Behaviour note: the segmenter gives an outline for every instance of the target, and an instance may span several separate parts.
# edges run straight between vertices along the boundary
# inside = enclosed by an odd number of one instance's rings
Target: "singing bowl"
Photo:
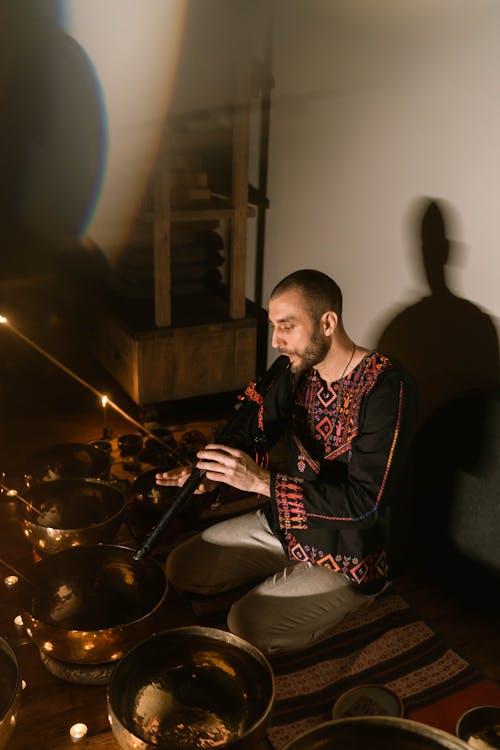
[[[500,706],[483,705],[472,708],[465,712],[460,718],[457,723],[456,734],[471,746],[480,747],[500,747]]]
[[[42,553],[52,554],[68,547],[112,542],[122,522],[125,508],[125,499],[123,493],[114,486],[100,480],[90,479],[70,479],[66,480],[55,480],[34,485],[23,497],[43,515],[23,504],[18,504],[18,514],[23,533],[33,546]]]
[[[179,493],[179,486],[164,486],[156,484],[156,474],[169,470],[170,466],[164,466],[140,474],[133,483],[131,489],[131,502],[128,506],[127,510],[131,524],[138,532],[150,530],[160,519],[169,508]],[[204,505],[213,497],[215,492],[207,493],[193,494],[187,505],[178,516],[188,526],[194,524],[198,518]]]
[[[156,474],[165,472],[172,468],[172,466],[163,466],[147,471],[137,476],[132,485],[131,492],[133,497],[139,502],[159,507],[164,510],[168,507],[179,491],[179,488],[175,486],[163,486],[156,483]]]
[[[217,747],[242,749],[255,746],[264,736],[274,700],[275,690],[274,676],[268,661],[258,649],[243,639],[221,630],[197,626],[189,626],[159,632],[129,652],[114,669],[108,687],[108,716],[115,739],[123,750],[145,750],[152,748],[171,750]]]
[[[32,566],[28,578],[31,584],[21,579],[20,590],[23,623],[27,634],[43,653],[50,658],[73,664],[105,664],[119,660],[126,652],[154,631],[155,619],[167,593],[168,585],[163,568],[153,559],[134,560],[134,550],[124,547],[111,545],[74,546],[47,557]]]
[[[22,684],[20,667],[15,653],[8,642],[4,638],[0,637],[0,750],[6,748],[16,725],[17,717],[21,703]]]
[[[470,750],[462,740],[446,732],[419,722],[398,717],[364,716],[333,720],[319,725],[295,738],[285,746],[283,750],[343,750],[359,750],[365,748],[372,750],[386,750],[391,747],[400,750]]]
[[[25,482],[28,487],[39,482],[73,478],[108,478],[111,459],[109,454],[91,445],[76,443],[60,443],[41,450],[31,455],[26,461]]]

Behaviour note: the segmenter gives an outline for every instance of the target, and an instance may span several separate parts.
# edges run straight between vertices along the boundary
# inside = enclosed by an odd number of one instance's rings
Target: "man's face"
[[[280,351],[280,353],[288,355],[290,360],[290,368],[293,373],[300,373],[320,363],[324,359],[330,348],[330,338],[324,335],[319,322],[313,320],[306,306],[303,294],[298,290],[290,290],[270,299],[269,306],[269,320],[273,328],[272,346]]]

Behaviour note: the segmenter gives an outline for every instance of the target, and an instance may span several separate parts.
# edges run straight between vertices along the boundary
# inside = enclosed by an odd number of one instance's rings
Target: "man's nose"
[[[272,333],[272,337],[271,344],[273,348],[279,348],[280,341],[282,340],[275,328]]]

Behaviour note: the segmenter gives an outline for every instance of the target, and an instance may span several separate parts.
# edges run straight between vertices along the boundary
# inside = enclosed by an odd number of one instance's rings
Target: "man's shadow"
[[[433,576],[471,602],[474,597],[483,606],[491,598],[482,594],[500,581],[500,552],[496,539],[500,513],[498,501],[500,432],[499,354],[497,330],[494,320],[473,303],[454,294],[447,284],[446,269],[458,247],[448,236],[443,202],[426,199],[420,205],[417,244],[430,294],[400,312],[385,326],[378,340],[378,350],[400,361],[415,378],[420,400],[420,427],[416,436],[414,453],[415,467],[411,494],[415,554],[431,566]]]
[[[385,325],[378,339],[377,350],[399,360],[415,378],[419,396],[419,411],[421,423],[441,405],[454,396],[472,388],[493,386],[499,383],[499,349],[496,325],[491,317],[470,301],[456,295],[447,284],[447,267],[453,263],[458,250],[457,243],[449,239],[447,228],[446,205],[441,201],[423,199],[417,212],[416,241],[415,245],[424,278],[431,292],[400,312]]]

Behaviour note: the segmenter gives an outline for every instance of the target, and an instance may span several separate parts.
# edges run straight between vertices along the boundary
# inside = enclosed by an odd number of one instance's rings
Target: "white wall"
[[[147,0],[146,4],[130,0],[68,0],[65,4],[65,25],[68,32],[81,46],[92,63],[101,93],[107,136],[103,181],[96,196],[88,225],[84,227],[85,235],[112,256],[119,251],[128,234],[156,157],[173,90],[182,38],[185,8],[185,0]]]
[[[266,248],[265,297],[282,275],[301,267],[315,267],[334,276],[344,289],[346,328],[358,342],[373,347],[382,329],[397,309],[402,309],[429,292],[419,264],[419,241],[415,218],[422,195],[447,202],[447,235],[452,241],[454,266],[447,268],[447,282],[454,293],[475,303],[496,318],[500,315],[500,271],[498,205],[500,193],[500,3],[494,0],[376,0],[276,0],[274,7],[274,88],[270,153],[270,206]],[[467,330],[462,332],[463,353],[466,357]]]
[[[142,2],[133,0],[64,0],[64,24],[68,32],[81,46],[91,61],[101,90],[108,135],[108,149],[103,184],[85,233],[88,238],[105,250],[109,257],[116,256],[128,237],[146,181],[149,177],[168,115],[179,116],[193,129],[206,127],[207,121],[231,123],[239,56],[250,47],[259,55],[262,0],[149,0]]]

